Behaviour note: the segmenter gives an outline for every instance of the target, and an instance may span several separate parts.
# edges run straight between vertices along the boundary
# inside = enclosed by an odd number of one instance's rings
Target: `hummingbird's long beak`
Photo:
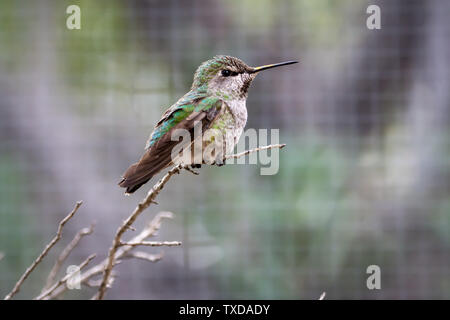
[[[281,62],[281,63],[265,65],[253,68],[254,69],[250,72],[248,73],[256,73],[265,70],[277,67],[293,64],[298,63],[298,61],[289,61],[285,62]]]

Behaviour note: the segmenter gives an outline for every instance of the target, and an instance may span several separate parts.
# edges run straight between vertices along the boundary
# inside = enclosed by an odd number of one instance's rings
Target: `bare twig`
[[[98,288],[100,286],[101,282],[102,279],[98,279],[100,280],[88,280],[84,282],[85,285],[91,288]]]
[[[75,236],[72,240],[64,249],[60,254],[56,260],[54,265],[49,274],[45,285],[41,292],[46,291],[53,283],[62,265],[72,251],[78,244],[83,237],[92,234],[94,228],[94,224],[91,224],[90,227],[81,229]]]
[[[3,299],[9,300],[15,295],[19,292],[20,288],[23,283],[48,253],[51,249],[60,239],[62,234],[62,230],[64,226],[74,215],[82,204],[82,200],[76,203],[74,208],[60,223],[58,227],[57,232],[55,236],[45,248],[41,254],[38,257],[25,272],[18,281],[15,285],[11,292]]]
[[[131,252],[127,254],[124,258],[135,258],[144,260],[152,262],[156,262],[162,259],[163,255],[162,251],[160,254],[150,254],[146,252],[140,251],[136,251],[138,252]]]
[[[35,298],[35,300],[41,300],[48,296],[56,289],[60,286],[68,282],[68,278],[69,280],[72,275],[73,274],[68,274],[65,276],[52,286],[48,289]],[[86,267],[92,259],[94,259],[96,255],[92,254],[78,266],[78,270],[80,270],[80,271]]]
[[[94,280],[91,279],[84,282],[84,286],[85,285],[91,288],[97,288],[101,285],[102,279],[101,277],[100,279]],[[111,287],[116,277],[118,277],[113,270],[113,271],[111,274],[108,285],[107,285],[109,289]],[[95,298],[97,294],[96,292],[96,295],[92,298]]]
[[[131,247],[140,246],[149,246],[153,247],[166,246],[180,246],[181,244],[181,242],[177,241],[161,241],[163,242],[155,241],[144,241],[142,242],[120,242],[119,245],[122,246],[133,246]]]
[[[274,149],[272,148],[277,148],[281,149],[285,147],[287,145],[285,144],[273,144],[275,145],[271,145],[260,147],[258,147],[253,149],[247,150],[243,152],[237,154],[227,155],[224,160],[230,159],[234,159],[239,158],[243,156],[247,155],[251,153],[258,152],[265,150]]]
[[[143,241],[148,238],[155,235],[160,228],[163,219],[168,218],[173,218],[173,214],[170,212],[160,212],[153,218],[141,232],[129,241],[133,243],[138,243]],[[92,278],[102,273],[103,273],[109,259],[105,259],[100,263],[90,268],[81,274],[81,284],[92,285],[98,288],[101,284],[103,279],[97,280],[92,280]],[[127,258],[131,253],[135,247],[127,246],[121,246],[117,251],[115,255],[115,262],[114,266],[117,265],[119,260]],[[67,290],[67,286],[60,286],[44,299],[53,299],[61,295]],[[110,280],[107,285],[110,286],[112,282]]]

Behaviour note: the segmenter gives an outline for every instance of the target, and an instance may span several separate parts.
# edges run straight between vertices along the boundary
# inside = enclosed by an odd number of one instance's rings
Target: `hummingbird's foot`
[[[222,162],[214,161],[213,161],[211,165],[214,165],[220,167],[224,166],[226,164],[225,160],[220,161]]]
[[[190,172],[195,175],[199,175],[199,173],[193,169],[194,167],[192,165],[188,166],[190,165],[187,165],[183,166],[183,169]]]
[[[202,165],[200,164],[191,164],[191,168],[194,169],[200,169]]]

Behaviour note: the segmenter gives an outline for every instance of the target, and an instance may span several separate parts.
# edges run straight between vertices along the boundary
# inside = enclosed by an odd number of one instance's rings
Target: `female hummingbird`
[[[147,182],[156,174],[168,166],[178,163],[173,154],[174,149],[180,142],[172,137],[177,129],[184,130],[189,133],[190,139],[183,145],[181,149],[194,145],[198,140],[203,151],[220,140],[226,146],[226,150],[232,150],[239,139],[246,124],[247,116],[246,101],[250,84],[259,72],[265,70],[285,65],[297,63],[297,61],[290,61],[256,67],[250,67],[241,60],[235,57],[220,55],[204,62],[196,70],[191,90],[182,97],[164,113],[156,125],[146,144],[145,152],[138,162],[130,166],[123,175],[123,179],[119,183],[120,187],[126,188],[126,195],[134,192]],[[218,154],[213,152],[211,156],[214,160],[202,158],[199,164],[192,160],[188,164],[198,167],[203,163],[212,163],[221,164],[221,159],[217,158]],[[213,130],[221,134],[221,140],[217,134],[206,137],[207,130]],[[198,127],[200,131],[200,136],[195,132]]]

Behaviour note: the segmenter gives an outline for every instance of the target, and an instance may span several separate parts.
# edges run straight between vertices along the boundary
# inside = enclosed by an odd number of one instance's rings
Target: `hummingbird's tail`
[[[137,190],[144,184],[148,182],[151,178],[165,168],[169,166],[172,162],[170,155],[170,150],[166,150],[155,156],[154,150],[148,150],[142,157],[139,162],[132,164],[125,172],[122,176],[122,180],[118,183],[120,187],[126,188],[125,194],[129,194],[133,193]]]
[[[122,177],[123,177],[121,181],[117,184],[121,187],[126,188],[125,194],[129,194],[133,193],[137,190],[150,179],[150,178],[137,184],[133,184],[133,183],[132,179],[130,179],[135,172],[138,165],[138,163],[134,163],[136,164],[131,165],[125,172]]]
[[[125,194],[131,194],[138,190],[141,186],[149,181],[157,172],[149,172],[143,175],[142,172],[139,172],[139,163],[135,163],[128,168],[123,175],[122,180],[117,184],[121,187],[126,188]]]
[[[128,168],[123,175],[122,180],[117,184],[121,187],[126,188],[125,194],[131,194],[138,190],[141,186],[149,181],[157,172],[152,171],[144,173],[139,169],[139,163],[135,163]]]
[[[150,178],[140,183],[126,188],[125,194],[131,194],[133,193],[140,188],[143,184],[147,183],[150,179]],[[119,184],[119,186],[124,187],[126,186],[122,185],[122,184],[125,180],[124,178]]]

